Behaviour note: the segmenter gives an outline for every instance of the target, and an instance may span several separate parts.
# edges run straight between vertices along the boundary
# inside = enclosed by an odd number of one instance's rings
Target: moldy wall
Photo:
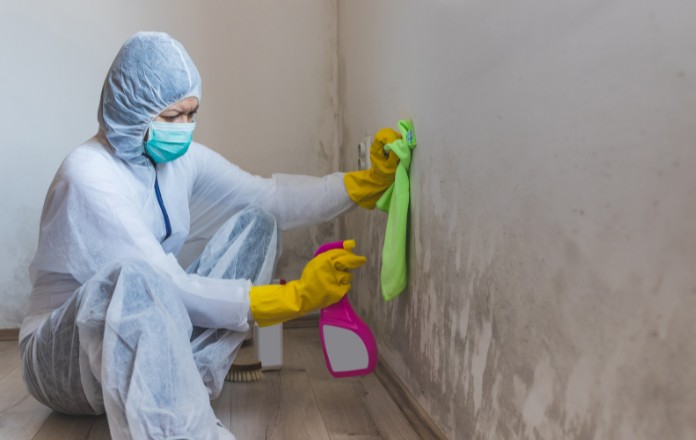
[[[352,294],[357,310],[375,330],[382,355],[450,438],[465,439],[689,439],[696,438],[696,270],[696,147],[696,5],[685,0],[560,2],[553,0],[516,2],[382,0],[339,0],[339,73],[344,169],[355,169],[359,139],[408,116],[414,119],[419,144],[413,158],[409,287],[395,301],[384,303],[379,293],[379,263],[386,215],[357,209],[345,217],[345,236],[358,239],[358,249],[369,257],[368,267],[358,272]]]

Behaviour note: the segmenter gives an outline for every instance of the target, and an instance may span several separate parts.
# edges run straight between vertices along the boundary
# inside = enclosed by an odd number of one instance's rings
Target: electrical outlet
[[[358,145],[358,169],[361,170],[369,169],[371,167],[370,156],[371,136],[365,136]]]

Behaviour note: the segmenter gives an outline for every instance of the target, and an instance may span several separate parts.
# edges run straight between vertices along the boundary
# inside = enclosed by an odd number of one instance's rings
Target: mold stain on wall
[[[685,385],[686,376],[693,377],[684,360],[693,354],[694,323],[677,304],[693,307],[696,295],[665,290],[658,276],[648,287],[643,276],[607,280],[600,256],[589,252],[567,230],[539,222],[520,225],[510,221],[481,221],[463,214],[456,203],[427,196],[440,191],[428,176],[416,175],[411,213],[410,284],[396,300],[385,304],[379,293],[379,272],[385,217],[384,213],[355,211],[348,216],[346,229],[355,232],[371,264],[357,275],[353,290],[358,310],[376,331],[382,355],[410,387],[413,394],[451,438],[574,438],[655,438],[673,428],[664,408],[675,409],[682,435],[695,427],[678,403],[693,409],[686,389],[679,389],[666,372],[672,371],[680,384],[693,391],[694,384]],[[677,360],[685,369],[678,373],[668,359]],[[523,201],[513,209],[535,211]]]

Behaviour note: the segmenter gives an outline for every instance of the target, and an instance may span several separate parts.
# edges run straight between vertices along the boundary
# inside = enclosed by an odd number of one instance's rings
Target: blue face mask
[[[160,163],[172,161],[184,155],[192,142],[192,138],[196,123],[171,123],[152,121],[149,127],[149,134],[148,139],[145,143],[145,151],[150,158],[156,163]]]

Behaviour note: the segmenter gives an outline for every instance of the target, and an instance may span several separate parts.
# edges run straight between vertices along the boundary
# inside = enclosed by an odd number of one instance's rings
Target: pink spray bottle
[[[353,309],[346,294],[340,301],[321,310],[319,326],[324,356],[327,368],[332,376],[338,378],[365,375],[371,373],[376,366],[378,357],[376,341],[370,329],[360,318]],[[333,249],[352,249],[356,246],[354,240],[327,243],[318,248],[314,256]]]

